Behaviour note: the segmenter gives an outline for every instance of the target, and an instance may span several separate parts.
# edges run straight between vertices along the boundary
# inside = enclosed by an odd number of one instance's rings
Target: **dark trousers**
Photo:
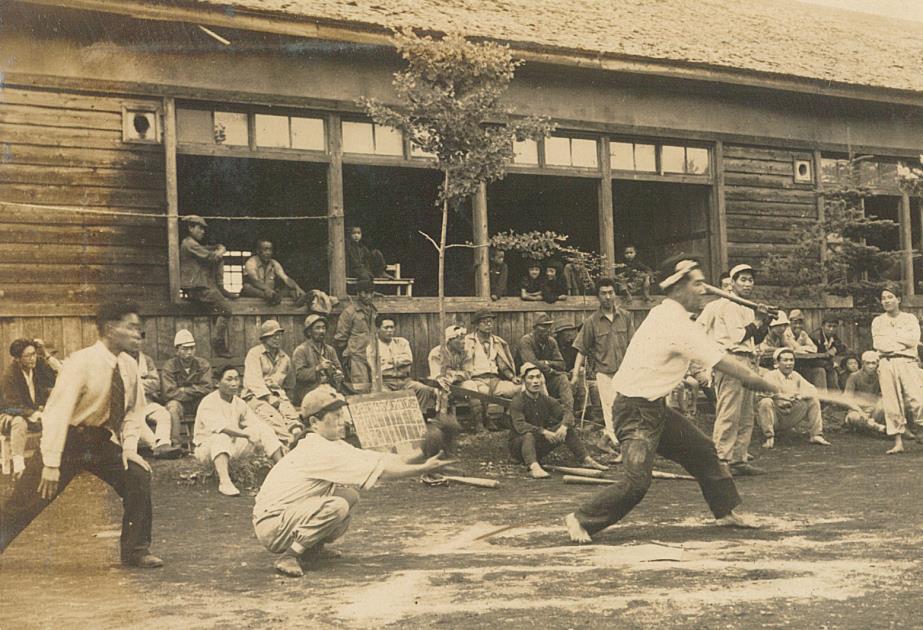
[[[577,519],[588,533],[593,534],[619,521],[643,499],[651,483],[654,458],[658,454],[682,465],[698,482],[705,499],[715,517],[720,518],[730,513],[741,501],[729,471],[719,460],[713,442],[684,416],[666,406],[665,399],[650,401],[639,398],[630,398],[619,395],[613,404],[613,421],[616,434],[622,446],[623,473],[617,481],[594,495],[582,505],[576,513]]]
[[[445,412],[440,412],[437,416],[427,421],[427,428],[423,442],[422,449],[427,458],[434,456],[442,450],[451,455],[455,439],[462,429],[456,417]]]
[[[122,467],[122,448],[109,440],[109,430],[98,428],[81,431],[74,427],[70,427],[61,461],[58,494],[62,492],[73,478],[82,470],[92,473],[111,486],[122,498],[124,510],[120,543],[122,560],[127,561],[137,554],[147,551],[151,543],[152,515],[150,473],[131,461],[127,470]],[[44,465],[40,453],[36,453],[29,461],[9,500],[0,512],[0,552],[6,549],[23,529],[53,501],[44,499],[37,493]]]
[[[230,303],[218,289],[213,287],[197,287],[185,290],[189,300],[198,304],[210,314],[216,317],[215,326],[213,333],[213,343],[224,344],[225,349],[228,345],[227,335],[229,319],[232,314]]]
[[[530,432],[523,434],[511,434],[509,446],[511,455],[515,461],[524,463],[528,466],[534,463],[540,463],[543,458],[557,448],[561,443],[552,443],[545,439],[542,435]],[[586,459],[588,454],[582,441],[577,434],[572,426],[567,432],[564,442],[580,464]]]

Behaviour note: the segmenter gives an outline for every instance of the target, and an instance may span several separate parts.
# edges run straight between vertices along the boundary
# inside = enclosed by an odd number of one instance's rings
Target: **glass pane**
[[[400,131],[392,128],[375,125],[375,151],[377,154],[398,156],[403,158],[403,137]]]
[[[342,124],[343,138],[343,151],[349,153],[357,153],[374,154],[373,129],[373,125],[370,123],[344,121]]]
[[[291,117],[291,126],[292,148],[299,149],[324,151],[325,147],[324,121],[322,119]]]
[[[651,144],[635,144],[634,149],[634,156],[635,170],[646,172],[656,172],[656,146]]]
[[[514,163],[528,165],[538,165],[538,145],[536,141],[528,139],[520,142],[514,142]]]
[[[549,137],[545,139],[545,161],[547,165],[567,166],[571,166],[570,139],[558,137]]]
[[[610,142],[610,165],[613,170],[621,170],[630,171],[634,170],[634,147],[632,143],[616,142]]]
[[[211,144],[215,142],[212,119],[212,112],[208,110],[195,110],[178,108],[176,111],[177,139],[178,143],[194,143]]]
[[[701,148],[686,147],[686,172],[689,174],[709,174],[709,149]]]
[[[290,148],[289,125],[289,120],[287,116],[282,116],[255,114],[255,136],[257,146],[263,147]]]
[[[897,163],[891,163],[879,162],[879,169],[880,185],[884,188],[897,189],[898,187]]]
[[[596,168],[598,164],[597,144],[595,140],[575,138],[571,139],[572,155],[572,162],[574,166]]]
[[[859,166],[859,186],[879,187],[878,166],[877,162],[875,162],[868,160],[862,160],[858,162]]]
[[[837,185],[839,182],[839,177],[838,160],[830,158],[822,158],[821,163],[821,179],[824,184],[829,185]]]
[[[214,114],[214,143],[232,146],[249,146],[248,131],[248,122],[247,115],[243,113],[225,112],[216,112]]]
[[[676,146],[664,145],[662,148],[661,158],[662,172],[667,173],[684,173],[685,169],[685,148],[681,146]]]

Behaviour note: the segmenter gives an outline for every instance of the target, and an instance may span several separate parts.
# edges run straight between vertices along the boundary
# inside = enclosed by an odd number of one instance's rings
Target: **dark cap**
[[[482,308],[475,312],[473,316],[473,322],[476,324],[482,320],[495,317],[494,313],[488,309]]]
[[[554,320],[545,312],[540,312],[536,314],[536,319],[533,324],[533,327],[544,326],[550,326],[554,324]]]

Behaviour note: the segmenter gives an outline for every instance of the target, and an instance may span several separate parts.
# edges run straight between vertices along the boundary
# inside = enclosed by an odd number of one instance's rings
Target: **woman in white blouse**
[[[923,414],[923,377],[917,363],[917,348],[921,338],[921,331],[917,317],[910,313],[902,312],[900,308],[902,294],[898,285],[888,285],[880,292],[880,301],[885,312],[874,319],[871,325],[874,349],[878,351],[881,358],[878,370],[885,416],[887,434],[895,436],[894,446],[886,453],[893,454],[903,452],[903,436],[906,432],[906,410],[910,411],[915,422],[919,423]]]

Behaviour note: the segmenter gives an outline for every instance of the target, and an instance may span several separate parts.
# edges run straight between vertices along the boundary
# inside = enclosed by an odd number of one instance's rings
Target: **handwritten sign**
[[[415,395],[409,391],[399,391],[357,395],[348,397],[348,406],[359,441],[364,449],[385,450],[405,450],[422,440],[426,429],[422,413]]]

